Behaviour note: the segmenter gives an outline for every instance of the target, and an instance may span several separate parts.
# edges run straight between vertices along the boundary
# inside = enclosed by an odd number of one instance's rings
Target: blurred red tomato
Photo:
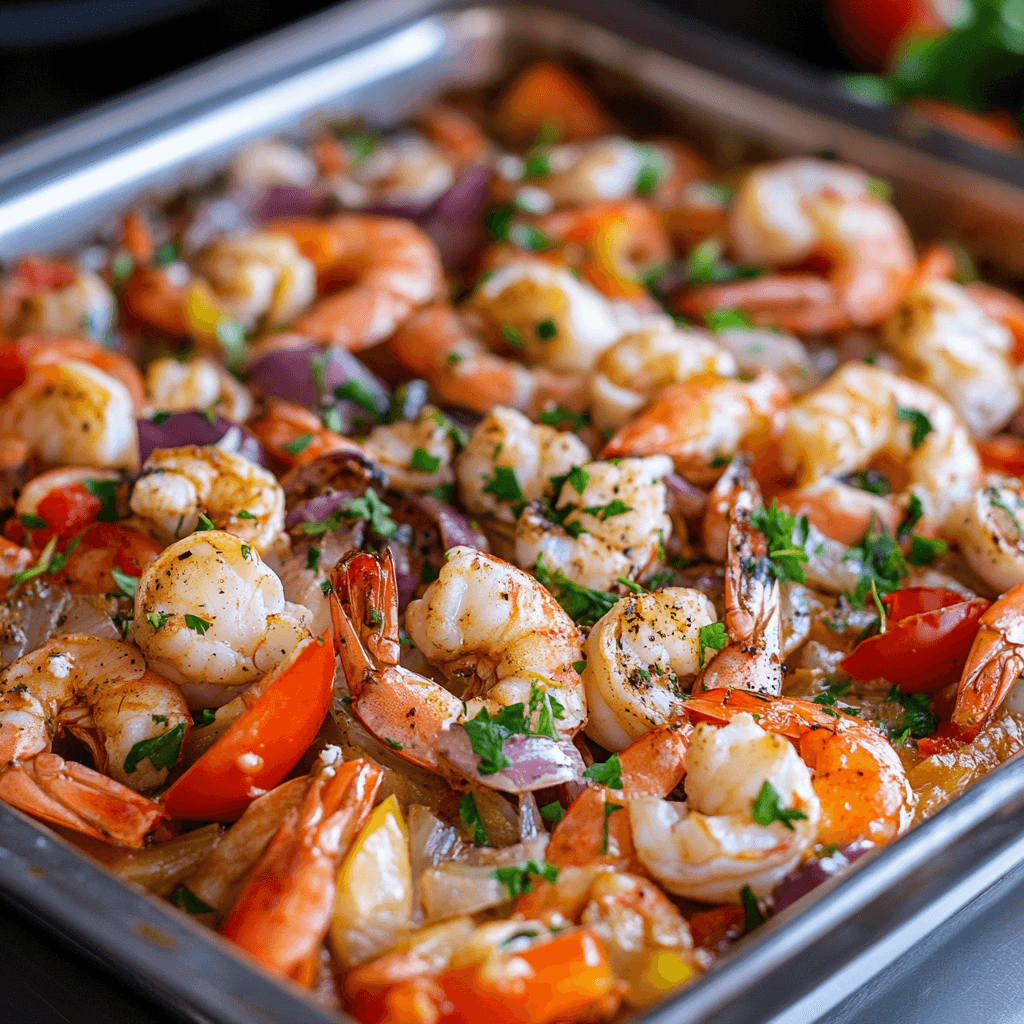
[[[854,60],[868,69],[877,70],[884,67],[895,43],[910,31],[933,31],[945,27],[928,0],[829,0],[829,11],[834,31],[842,46]]]

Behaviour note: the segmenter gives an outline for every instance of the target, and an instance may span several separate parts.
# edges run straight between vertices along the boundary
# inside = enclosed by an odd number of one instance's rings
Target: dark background
[[[0,142],[10,140],[99,101],[158,78],[333,4],[311,0],[255,0],[246,3],[204,0],[95,0],[51,2],[37,0],[19,3],[0,2]],[[821,0],[717,0],[674,0],[669,6],[825,67],[851,67],[829,34]]]

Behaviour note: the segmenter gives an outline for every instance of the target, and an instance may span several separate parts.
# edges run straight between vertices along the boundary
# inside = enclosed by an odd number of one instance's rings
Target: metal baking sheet
[[[698,131],[710,123],[720,153],[758,146],[772,153],[831,151],[895,180],[900,204],[921,234],[958,227],[1009,273],[1023,272],[1024,164],[903,121],[890,110],[864,106],[838,92],[822,78],[718,32],[646,6],[554,0],[543,11],[498,3],[477,6],[434,0],[367,0],[329,11],[66,123],[25,145],[0,151],[0,259],[80,245],[141,191],[167,192],[208,179],[243,141],[272,133],[302,134],[319,113],[393,125],[435,93],[496,82],[525,59],[545,53],[565,54],[620,80],[623,74]],[[652,1024],[757,1021],[798,1024],[819,1019],[1024,861],[1024,762],[1013,760],[924,824],[771,920],[696,983],[641,1017]],[[17,812],[0,805],[0,890],[151,996],[203,1024],[322,1024],[339,1018],[312,1004],[299,990],[272,981],[227,944],[150,895],[125,885],[64,841]]]

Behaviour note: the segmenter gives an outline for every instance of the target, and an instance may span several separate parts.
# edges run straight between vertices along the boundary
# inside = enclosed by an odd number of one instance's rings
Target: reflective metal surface
[[[1020,235],[1024,219],[1024,169],[1016,161],[924,131],[909,148],[900,137],[917,129],[830,91],[821,79],[708,29],[642,6],[580,4],[567,0],[543,11],[496,4],[472,7],[418,0],[370,1],[331,11],[74,121],[22,148],[0,153],[0,257],[75,245],[143,190],[173,191],[185,183],[203,182],[246,139],[274,132],[303,132],[321,112],[387,126],[446,88],[491,83],[532,55],[555,52],[583,59],[621,84],[624,73],[723,155],[829,150],[894,179],[900,204],[924,238],[941,226],[958,228],[1011,273],[1024,266]],[[767,923],[696,984],[644,1015],[647,1022],[762,1021],[795,1024],[845,1012],[852,994],[1024,862],[1024,762],[1002,767],[928,822]],[[125,886],[44,828],[0,805],[0,887],[6,896],[75,940],[130,981],[197,1021],[239,1024],[336,1021],[292,988],[276,985],[225,944],[160,901]]]

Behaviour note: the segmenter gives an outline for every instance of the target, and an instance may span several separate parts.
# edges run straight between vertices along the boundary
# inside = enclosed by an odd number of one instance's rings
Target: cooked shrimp
[[[970,436],[951,406],[928,388],[878,368],[848,362],[825,383],[790,406],[781,442],[782,465],[796,476],[797,493],[780,496],[780,502],[793,508],[801,488],[829,478],[834,493],[849,494],[851,500],[859,498],[854,487],[840,483],[838,477],[871,467],[874,460],[883,460],[885,470],[894,473],[892,506],[901,506],[914,494],[921,500],[925,520],[938,530],[958,530],[965,506],[973,494],[980,471],[980,462]],[[823,533],[832,536],[837,527],[852,525],[832,521],[845,500],[817,515],[812,504],[801,508]],[[861,534],[868,525],[867,521],[857,525]]]
[[[53,464],[134,469],[138,468],[139,452],[135,411],[131,394],[120,380],[88,363],[74,358],[57,362],[29,366],[27,379],[9,395],[0,407],[0,433],[18,434],[44,461]]]
[[[759,716],[756,720],[763,730],[789,738],[812,773],[812,784],[821,804],[821,815],[816,842],[846,844],[862,839],[884,844],[908,827],[912,816],[914,797],[898,755],[884,735],[873,724],[842,713],[837,714],[810,701],[786,697],[770,698],[740,690],[719,689],[692,695],[683,713],[688,722],[726,723],[744,711]],[[656,745],[667,740],[664,736],[650,740]],[[673,750],[678,743],[672,738]]]
[[[0,677],[0,765],[0,798],[31,814],[108,842],[138,846],[163,815],[159,806],[131,792],[159,787],[176,761],[191,720],[179,687],[149,670],[139,650],[127,644],[91,636],[73,635],[58,637],[12,663]],[[68,731],[89,748],[97,770],[65,761],[50,752],[53,738]],[[166,737],[156,748],[152,743]]]
[[[276,186],[292,186],[307,188],[313,185],[317,176],[317,168],[313,161],[299,149],[287,142],[279,140],[262,140],[242,148],[233,156],[227,172],[231,182],[236,188],[260,191]]]
[[[393,424],[374,427],[363,444],[364,450],[387,474],[392,486],[400,490],[413,491],[424,491],[455,482],[452,460],[457,450],[450,424],[434,407],[426,405],[414,421],[400,421]]]
[[[299,250],[294,241],[275,231],[261,231],[238,237],[221,238],[196,256],[196,273],[210,285],[217,306],[240,322],[248,333],[260,324],[269,328],[290,322],[314,300],[316,282],[316,268]]]
[[[625,459],[612,462],[588,462],[574,471],[574,477],[561,483],[549,510],[540,502],[531,503],[522,511],[515,528],[515,559],[521,567],[532,569],[542,561],[547,570],[558,570],[577,583],[595,590],[608,591],[620,578],[641,579],[664,557],[664,544],[672,533],[672,522],[667,513],[667,494],[663,478],[672,471],[672,461],[662,455],[639,459]]]
[[[958,688],[951,722],[962,730],[965,738],[972,738],[998,709],[1024,669],[1024,584],[1018,583],[990,606],[981,617],[979,630],[974,640]]]
[[[894,314],[883,326],[883,338],[901,362],[906,373],[940,394],[954,407],[974,435],[986,438],[1006,424],[1020,405],[1023,397],[1011,361],[1013,339],[1009,330],[996,320],[990,318],[971,299],[965,289],[951,281],[931,280],[923,283],[905,295]]]
[[[965,506],[963,519],[956,536],[961,550],[971,568],[997,593],[1004,593],[1024,581],[1024,484],[1019,479],[989,474]]]
[[[468,303],[468,307],[479,316],[487,338],[495,345],[509,345],[519,350],[528,363],[541,365],[558,372],[579,373],[590,369],[601,354],[620,337],[625,325],[608,299],[595,289],[577,279],[567,270],[532,259],[508,263],[486,279]]]
[[[767,542],[763,534],[752,526],[751,514],[760,501],[759,491],[746,470],[745,479],[742,468],[738,474],[740,485],[730,511],[725,570],[725,625],[728,641],[710,660],[695,685],[695,690],[729,686],[775,696],[781,693],[783,678],[781,620],[782,599],[778,580],[772,574],[767,556]]]
[[[587,662],[582,675],[589,713],[586,735],[610,751],[621,751],[654,727],[664,725],[683,707],[689,685],[701,666],[699,629],[716,621],[714,604],[698,590],[670,587],[651,593],[631,594],[619,601],[593,627],[583,647]]]
[[[337,870],[342,856],[371,813],[384,772],[364,759],[344,762],[338,747],[326,747],[310,774],[306,793],[299,808],[288,809],[281,825],[238,896],[221,929],[223,936],[242,948],[272,972],[311,985],[319,965],[319,949],[328,929],[334,908]]]
[[[404,131],[373,142],[372,151],[363,159],[350,159],[342,172],[328,178],[328,189],[342,207],[357,209],[373,206],[395,207],[402,206],[426,209],[455,183],[455,170],[452,161],[442,149],[417,132]]]
[[[279,399],[269,399],[264,402],[264,412],[248,422],[247,427],[259,440],[270,455],[284,465],[292,467],[310,462],[330,453],[349,451],[361,453],[362,449],[357,443],[331,430],[312,412],[299,404]]]
[[[261,560],[256,549],[230,533],[213,530],[191,535],[169,546],[143,573],[136,588],[133,635],[153,668],[186,688],[186,693],[203,701],[199,706],[219,706],[236,695],[232,688],[253,683],[277,665],[309,633],[305,626],[310,612],[285,601],[281,581]]]
[[[340,290],[324,298],[295,322],[294,329],[325,344],[333,344],[356,351],[388,338],[414,309],[433,300],[442,289],[443,275],[439,254],[430,238],[419,228],[407,220],[366,215],[347,214],[320,221],[299,218],[272,222],[268,230],[294,239],[303,254],[314,262],[323,288],[325,284],[346,283]]]
[[[669,385],[709,375],[727,378],[737,374],[736,360],[703,330],[678,328],[669,317],[658,316],[646,319],[639,328],[624,335],[601,355],[589,380],[592,420],[597,429],[617,429],[641,412],[646,405]]]
[[[604,866],[588,867],[563,867],[556,881],[535,883],[534,888],[516,901],[513,912],[516,916],[541,920],[554,928],[564,927],[566,921],[579,922],[594,930],[604,945],[616,976],[628,985],[624,998],[632,1006],[645,1006],[665,996],[666,992],[695,980],[706,966],[694,951],[689,926],[678,909],[650,880],[635,874],[613,871]]]
[[[746,438],[769,431],[776,415],[785,407],[788,397],[787,389],[774,375],[766,373],[749,382],[707,377],[672,385],[665,389],[642,414],[618,430],[601,452],[602,458],[648,455],[662,453],[671,456],[678,472],[697,485],[715,480],[719,474],[713,465],[717,460],[734,455]]]
[[[754,280],[707,286],[686,297],[683,306],[694,313],[727,308],[749,310],[757,323],[803,334],[837,330],[849,325],[870,326],[892,314],[917,266],[913,246],[902,218],[888,202],[871,193],[871,179],[859,169],[827,161],[805,158],[795,158],[760,166],[747,175],[735,197],[730,214],[730,237],[737,259],[744,264],[792,267],[815,255],[829,260],[833,267],[827,280],[806,274],[770,275]]]
[[[0,329],[8,338],[32,334],[83,335],[99,339],[105,338],[114,324],[115,301],[110,289],[101,278],[83,269],[54,261],[25,258],[14,270],[12,274],[0,283]]]
[[[198,357],[184,362],[171,358],[157,359],[148,365],[146,377],[146,389],[151,406],[156,410],[170,412],[194,410],[213,411],[237,423],[243,423],[252,413],[252,399],[247,388],[228,372],[221,363],[205,357]]]
[[[284,491],[272,474],[244,457],[216,447],[185,446],[154,451],[144,465],[131,495],[131,510],[158,539],[168,542],[194,531],[203,515],[218,529],[228,531],[261,551],[268,549],[284,527]]]
[[[740,891],[748,885],[757,896],[768,896],[780,880],[797,865],[816,840],[822,808],[812,783],[811,771],[788,741],[765,730],[751,714],[739,713],[721,728],[704,722],[696,726],[687,750],[686,803],[676,803],[652,796],[632,798],[627,804],[638,857],[659,883],[677,895],[712,903],[740,903]],[[787,820],[774,819],[763,825],[754,819],[755,803],[767,784],[775,790],[779,807],[791,812]]]
[[[498,774],[476,776],[477,755],[460,751],[463,721],[516,704],[542,715],[544,708],[553,709],[548,719],[564,742],[577,732],[587,719],[583,686],[573,665],[581,656],[579,631],[546,590],[530,576],[495,557],[466,547],[452,548],[439,576],[406,611],[406,628],[416,649],[431,663],[450,676],[469,681],[464,702],[442,686],[399,666],[397,593],[390,553],[380,557],[355,553],[342,562],[334,572],[335,589],[346,605],[333,601],[338,648],[352,698],[351,710],[368,729],[411,762],[462,781],[470,773],[479,784],[496,788],[523,788]],[[569,767],[559,741],[537,737],[563,767]],[[537,788],[550,784],[550,776],[524,788]],[[508,598],[497,602],[490,598],[497,593]]]
[[[590,461],[590,454],[584,443],[574,434],[541,424],[534,424],[516,410],[497,407],[473,430],[466,448],[455,460],[455,471],[463,504],[472,513],[489,513],[506,522],[515,522],[515,507],[518,503],[534,501],[544,493],[551,477],[568,473],[573,467]]]
[[[716,332],[713,340],[735,360],[736,370],[739,374],[751,376],[767,371],[776,375],[794,396],[802,394],[819,382],[819,377],[804,346],[795,336],[776,330],[734,327],[726,327]]]
[[[486,415],[497,405],[534,414],[550,403],[576,409],[584,405],[585,383],[582,377],[555,373],[543,367],[528,367],[517,361],[491,353],[465,326],[458,314],[448,304],[428,305],[411,315],[388,341],[389,349],[405,368],[427,379],[437,399]]]

